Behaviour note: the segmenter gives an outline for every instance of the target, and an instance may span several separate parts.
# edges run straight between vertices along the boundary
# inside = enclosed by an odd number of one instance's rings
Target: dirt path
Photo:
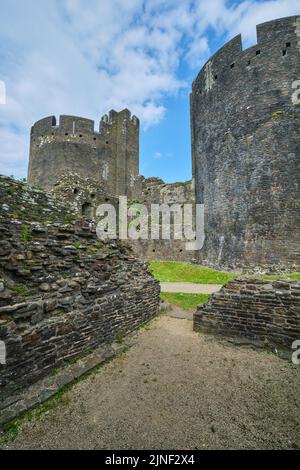
[[[263,351],[256,351],[247,347],[239,348],[208,335],[201,335],[192,331],[192,322],[187,319],[178,319],[166,315],[154,320],[150,326],[133,336],[133,346],[125,353],[106,364],[97,372],[79,383],[66,393],[62,402],[40,418],[23,424],[16,440],[7,448],[26,449],[161,449],[295,448],[300,447],[300,407],[299,400],[300,368]]]
[[[184,282],[161,282],[161,291],[171,293],[179,293],[202,294],[212,294],[219,291],[222,287],[222,285],[208,284],[199,284]]]

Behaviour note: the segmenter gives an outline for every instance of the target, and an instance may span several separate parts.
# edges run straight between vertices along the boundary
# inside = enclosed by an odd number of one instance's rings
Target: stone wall
[[[159,178],[154,177],[150,178],[141,177],[141,196],[138,201],[145,205],[148,209],[149,215],[151,212],[151,204],[167,204],[171,207],[173,205],[179,205],[180,209],[183,215],[183,208],[185,203],[194,205],[194,196],[191,181],[172,183],[166,183]],[[152,240],[149,235],[149,240],[138,240],[131,243],[133,249],[136,254],[142,258],[151,260],[172,261],[191,261],[196,260],[196,253],[186,249],[186,245],[189,240],[184,239],[184,232],[182,239],[175,239],[174,235],[175,231],[174,226],[175,218],[172,212],[170,217],[171,239],[166,240],[161,237],[157,240]],[[162,235],[162,217],[160,217],[160,232]],[[151,219],[149,217],[149,228]]]
[[[75,173],[69,173],[60,178],[51,193],[61,201],[67,203],[78,216],[84,215],[88,217],[96,219],[96,210],[99,205],[109,203],[113,205],[118,215],[119,199],[114,195],[109,194],[91,178],[83,178]],[[161,204],[165,203],[171,205],[178,204],[182,210],[184,203],[193,204],[194,199],[191,182],[167,184],[162,180],[158,178],[149,178],[139,177],[141,190],[139,199],[137,196],[133,199],[128,198],[128,209],[133,203],[142,204],[146,206],[150,215],[151,204]],[[174,240],[174,224],[171,223],[171,240],[151,240],[149,235],[148,240],[128,240],[136,255],[143,259],[190,261],[197,258],[195,252],[186,250],[186,244],[187,240]],[[172,214],[170,220],[172,221]]]
[[[236,279],[231,281],[219,292],[213,295],[207,303],[199,307],[194,316],[194,329],[198,331],[223,334],[231,336],[241,336],[266,341],[290,349],[293,341],[300,340],[300,284],[297,280],[285,279],[272,281],[260,279]]]
[[[299,210],[300,108],[299,90],[300,82],[300,16],[272,21],[258,26],[258,43],[249,49],[242,50],[241,35],[234,38],[216,53],[202,69],[193,84],[191,99],[191,123],[193,162],[193,176],[195,180],[196,202],[205,204],[205,225],[206,241],[199,260],[202,264],[229,270],[242,269],[250,271],[258,266],[266,271],[298,270],[299,264]]]
[[[79,222],[71,221],[75,216],[71,208],[68,209],[54,198],[46,196],[42,191],[34,190],[23,183],[16,182],[8,178],[0,178],[0,340],[5,342],[7,354],[7,364],[0,366],[0,393],[2,399],[18,390],[27,386],[59,367],[89,352],[100,345],[110,343],[120,335],[124,335],[152,318],[158,311],[160,287],[149,272],[147,264],[136,259],[129,248],[118,242],[99,242],[91,225],[83,220]]]

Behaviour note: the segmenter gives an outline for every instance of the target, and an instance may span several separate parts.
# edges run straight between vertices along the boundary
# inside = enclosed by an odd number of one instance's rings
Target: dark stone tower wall
[[[128,110],[124,110],[119,113],[112,111],[101,119],[100,132],[94,132],[94,121],[74,116],[60,116],[59,125],[53,115],[39,121],[32,127],[28,176],[29,183],[43,187],[48,190],[52,189],[60,178],[69,172],[76,173],[83,178],[90,178],[99,184],[107,193],[115,195],[127,195],[134,186],[130,186],[130,182],[135,180],[139,172],[139,121],[134,115],[133,118]]]
[[[242,50],[241,36],[236,37],[222,48],[208,61],[194,82],[191,97],[191,109],[193,172],[196,192],[196,202],[205,204],[205,226],[206,238],[204,246],[200,253],[200,261],[212,266],[233,269],[254,269],[258,266],[268,269],[296,269],[299,265],[299,206],[300,132],[300,16],[276,20],[258,26],[258,44],[246,50]]]
[[[114,189],[112,194],[117,195],[126,195],[130,198],[134,198],[139,191],[138,187],[139,167],[139,121],[135,116],[131,116],[130,110],[126,109],[118,113],[112,110],[108,116],[104,116],[101,120],[100,125],[100,132],[110,144],[112,153],[115,157],[113,163],[113,167],[112,172],[115,176],[113,183]]]

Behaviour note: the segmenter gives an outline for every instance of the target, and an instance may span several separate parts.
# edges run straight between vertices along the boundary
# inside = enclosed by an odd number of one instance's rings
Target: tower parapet
[[[298,170],[300,155],[299,139],[300,119],[300,16],[294,16],[265,23],[257,27],[257,44],[243,51],[241,36],[237,36],[215,53],[205,65],[193,83],[191,97],[191,108],[193,175],[195,179],[196,201],[205,204],[205,224],[206,240],[201,255],[201,262],[229,269],[264,267],[268,269],[293,269],[299,265],[299,217],[298,209],[299,191]]]

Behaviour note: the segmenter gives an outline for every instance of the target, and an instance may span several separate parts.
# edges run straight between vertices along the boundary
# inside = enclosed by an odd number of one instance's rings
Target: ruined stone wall
[[[54,187],[50,192],[56,199],[72,208],[77,217],[84,216],[89,219],[96,219],[96,212],[99,205],[110,203],[118,210],[119,199],[114,195],[108,193],[107,191],[91,178],[85,178],[81,177],[77,174],[72,172],[67,174],[59,179]]]
[[[115,207],[117,216],[119,209],[119,199],[114,195],[108,194],[90,178],[82,178],[78,175],[74,173],[69,174],[61,178],[51,192],[61,201],[68,204],[75,212],[79,216],[84,215],[89,218],[97,220],[96,213],[97,207],[101,204],[105,204],[110,203]],[[166,203],[171,205],[178,204],[182,209],[184,203],[193,203],[194,198],[191,188],[191,182],[168,184],[158,178],[147,178],[139,177],[141,191],[140,198],[128,199],[128,209],[135,203],[144,205],[148,208],[149,216],[151,213],[151,203],[161,204]],[[190,261],[197,258],[195,251],[186,251],[186,244],[187,240],[174,240],[174,226],[171,214],[171,240],[151,240],[150,235],[150,216],[149,218],[149,236],[147,240],[128,240],[128,245],[129,243],[136,255],[143,259],[170,260],[174,260]],[[128,217],[128,226],[134,218]],[[116,225],[119,226],[119,220]]]
[[[194,316],[194,329],[198,331],[223,334],[231,336],[241,336],[261,340],[267,344],[271,343],[290,349],[293,342],[300,339],[300,284],[297,280],[285,279],[272,281],[259,279],[236,279],[231,281],[219,292],[213,295],[207,303],[199,307]]]
[[[199,262],[218,268],[251,270],[258,266],[266,270],[296,270],[299,266],[299,168],[300,146],[300,16],[273,21],[257,26],[258,44],[246,50],[242,50],[241,36],[237,36],[223,47],[209,60],[193,83],[191,98],[191,111],[193,170],[196,193],[196,203],[205,203],[205,225],[206,239],[204,248],[200,253]]]
[[[76,215],[71,208],[59,203],[55,198],[46,196],[43,192],[7,178],[0,178],[0,340],[5,342],[7,354],[7,364],[0,366],[0,394],[2,399],[20,389],[29,385],[57,368],[103,344],[110,343],[119,335],[124,335],[150,319],[156,314],[159,304],[159,285],[149,273],[147,264],[136,259],[131,250],[118,242],[100,242],[89,224],[75,222]]]
[[[146,205],[150,214],[151,204],[170,204],[168,205],[178,204],[182,210],[185,203],[194,204],[194,194],[192,188],[191,181],[168,184],[159,178],[142,178],[142,192],[139,202]],[[154,240],[139,240],[132,243],[133,250],[142,258],[151,260],[182,261],[189,261],[196,260],[196,253],[193,251],[187,251],[186,246],[187,240],[183,237],[182,241],[174,239],[174,218],[172,213],[170,218],[171,224],[171,240],[166,240],[162,239]],[[160,233],[162,233],[161,224],[160,226]],[[160,217],[160,225],[162,220]]]
[[[32,127],[28,176],[29,183],[48,190],[52,189],[60,178],[70,172],[75,172],[83,178],[93,179],[102,189],[110,194],[131,196],[134,189],[134,183],[139,171],[139,120],[126,109],[119,113],[112,111],[101,119],[99,132],[94,131],[94,121],[74,116],[60,116],[58,126],[54,116],[47,117],[39,121]]]

